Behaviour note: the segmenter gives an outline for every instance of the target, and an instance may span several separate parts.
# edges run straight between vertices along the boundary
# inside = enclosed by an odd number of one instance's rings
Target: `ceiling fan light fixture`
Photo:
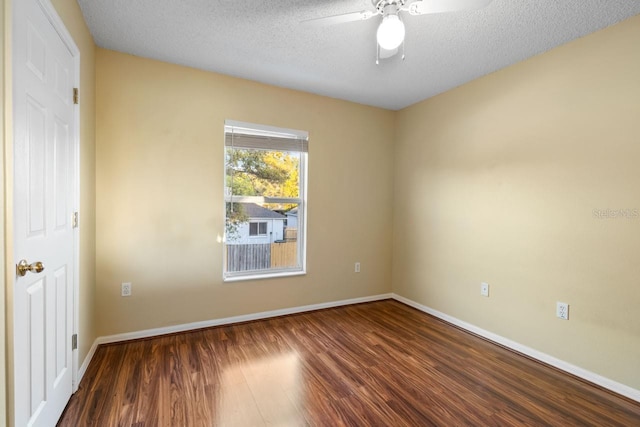
[[[377,31],[377,41],[380,47],[387,50],[394,50],[402,44],[405,36],[405,26],[397,14],[388,14],[383,17]]]

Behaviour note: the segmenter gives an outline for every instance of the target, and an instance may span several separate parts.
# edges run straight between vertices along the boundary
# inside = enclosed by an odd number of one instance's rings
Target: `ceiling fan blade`
[[[354,12],[343,14],[319,18],[317,18],[301,21],[302,24],[317,26],[327,26],[350,22],[366,20],[380,13],[377,11],[364,11]]]
[[[475,10],[483,8],[490,4],[493,0],[418,0],[408,5],[407,9],[411,15],[417,15],[432,14],[450,12],[465,10]]]

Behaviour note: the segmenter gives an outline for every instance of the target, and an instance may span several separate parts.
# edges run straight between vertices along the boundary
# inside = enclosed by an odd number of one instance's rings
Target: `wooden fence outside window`
[[[255,270],[263,270],[273,268],[280,268],[295,267],[297,263],[297,241],[279,243],[227,245],[227,272],[235,272]]]

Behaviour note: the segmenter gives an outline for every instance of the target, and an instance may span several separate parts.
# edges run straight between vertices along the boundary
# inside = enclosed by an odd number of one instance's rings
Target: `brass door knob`
[[[30,264],[25,260],[21,260],[16,267],[17,274],[20,276],[25,276],[27,272],[39,273],[44,270],[44,265],[40,261]]]

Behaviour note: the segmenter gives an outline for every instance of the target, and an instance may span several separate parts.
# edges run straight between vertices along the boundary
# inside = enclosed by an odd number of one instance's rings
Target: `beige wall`
[[[640,219],[597,219],[593,209],[640,209],[640,168],[637,163],[640,158],[640,16],[627,21],[405,109],[398,114],[395,160],[395,203],[393,275],[394,292],[428,306],[634,388],[640,390],[640,288],[639,283]],[[570,303],[570,321],[563,321],[555,317],[555,301]],[[479,296],[480,281],[491,284],[490,299]]]
[[[92,37],[88,29],[76,0],[52,0],[53,4],[73,38],[81,53],[80,100],[80,253],[79,308],[79,363],[82,364],[88,352],[96,337],[95,320],[95,185],[95,124],[96,120],[95,81],[95,58],[96,48]]]
[[[96,317],[99,335],[105,335],[391,292],[392,169],[394,112],[359,105],[99,49],[97,53],[97,267]],[[223,120],[230,119],[309,131],[308,275],[295,277],[228,283],[222,281],[223,185]],[[133,296],[125,298],[120,297],[121,282],[132,282]],[[362,262],[362,273],[353,273],[354,261]]]

